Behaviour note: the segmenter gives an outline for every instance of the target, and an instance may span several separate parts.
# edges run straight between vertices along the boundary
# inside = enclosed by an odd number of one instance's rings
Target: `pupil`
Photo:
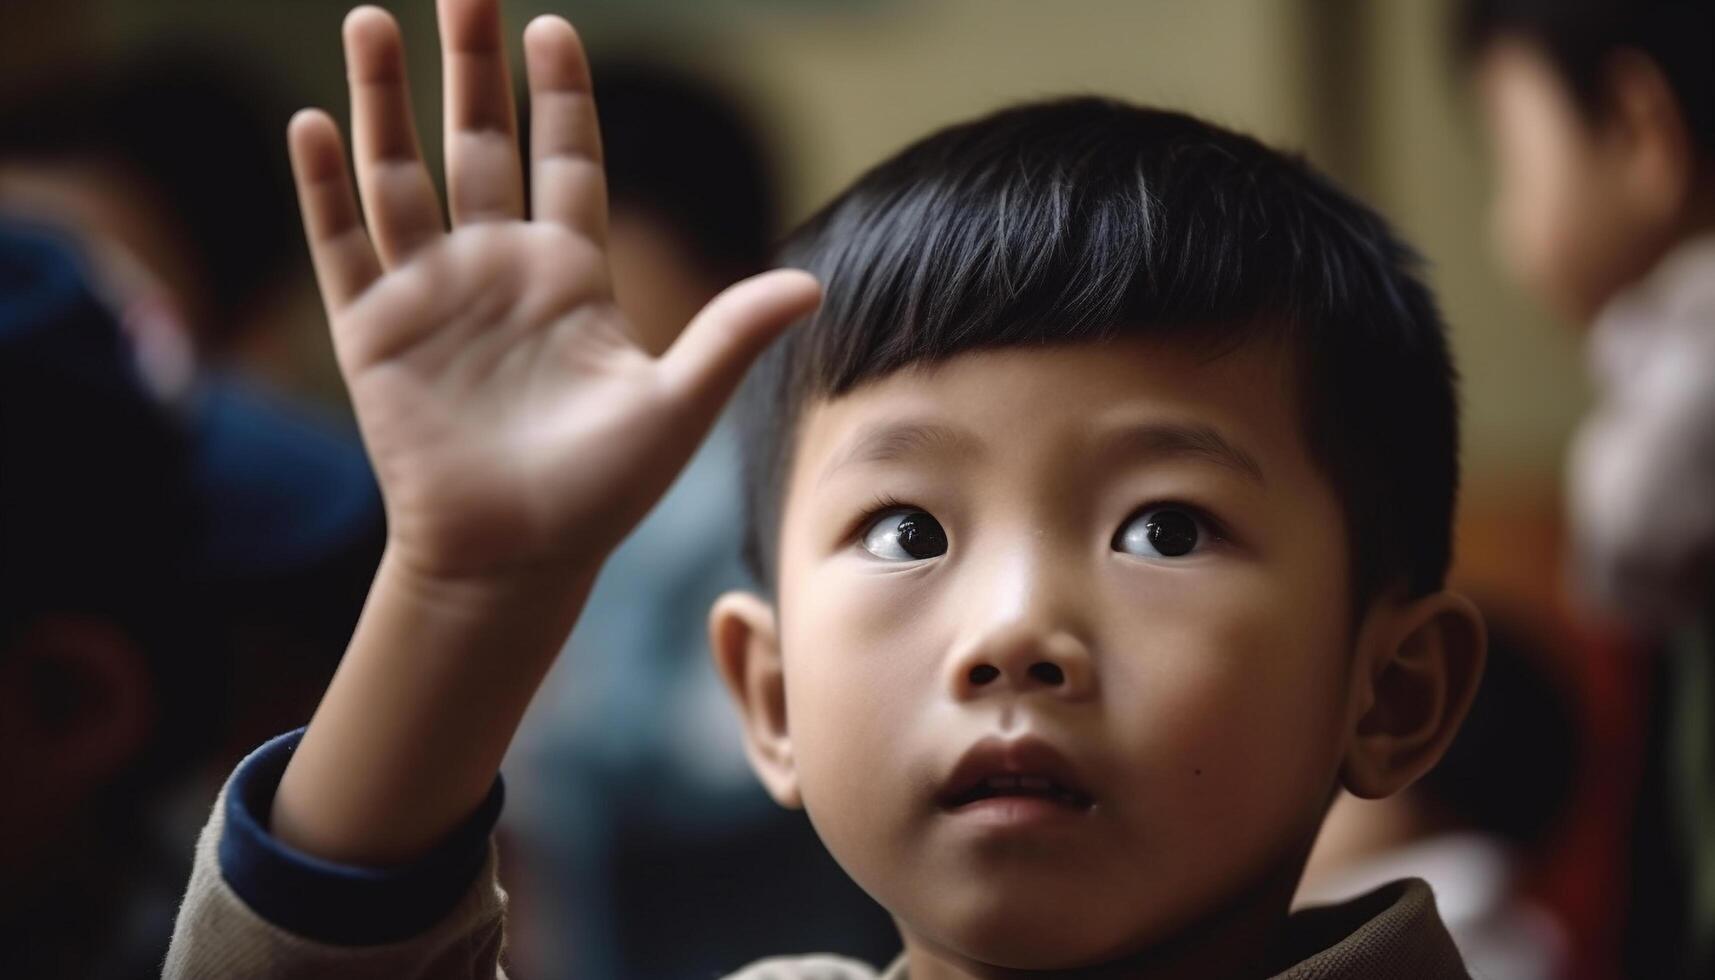
[[[1148,540],[1161,555],[1172,557],[1182,556],[1192,551],[1197,542],[1197,526],[1188,514],[1176,511],[1164,511],[1152,516],[1147,525]]]
[[[918,512],[905,517],[898,526],[898,539],[903,550],[912,557],[920,559],[934,557],[946,552],[946,542],[944,532],[934,518],[925,513]]]

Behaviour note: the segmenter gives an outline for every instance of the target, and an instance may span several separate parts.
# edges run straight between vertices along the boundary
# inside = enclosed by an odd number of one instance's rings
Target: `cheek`
[[[915,607],[914,592],[814,573],[799,577],[794,596],[782,596],[782,607],[793,611],[783,625],[788,720],[805,805],[824,839],[840,858],[843,843],[883,816],[901,794],[880,791],[907,768],[908,735],[920,721],[922,701],[935,692],[937,658],[931,628],[923,620],[926,611]]]
[[[1612,206],[1614,192],[1602,170],[1599,154],[1588,138],[1576,110],[1536,88],[1524,88],[1504,99],[1491,111],[1496,155],[1496,189],[1492,215],[1492,230],[1498,252],[1515,280],[1546,304],[1566,315],[1582,317],[1592,303],[1591,286],[1605,277],[1611,243],[1618,231]]]
[[[1147,602],[1133,601],[1112,642],[1119,645],[1104,670],[1108,715],[1128,768],[1137,774],[1128,806],[1156,828],[1156,837],[1174,849],[1169,858],[1240,873],[1310,831],[1336,775],[1343,742],[1348,645],[1343,579],[1314,574],[1314,568],[1341,567],[1341,559],[1332,549],[1309,568],[1281,569],[1258,564],[1224,574],[1220,586],[1158,590]]]
[[[1565,146],[1543,125],[1522,124],[1503,131],[1498,140],[1499,161],[1493,217],[1496,246],[1517,279],[1534,289],[1553,288],[1555,283],[1571,274],[1577,258],[1574,246],[1584,235],[1578,221],[1583,213],[1577,190],[1578,183]]]
[[[1137,706],[1132,711],[1113,705],[1114,722],[1128,729],[1123,741],[1156,756],[1151,767],[1179,788],[1196,791],[1184,797],[1192,810],[1218,812],[1245,801],[1249,810],[1268,798],[1286,806],[1294,788],[1321,787],[1337,758],[1344,689],[1344,634],[1339,603],[1281,593],[1260,581],[1250,587],[1240,582],[1181,596],[1146,623],[1137,623],[1133,635],[1152,637],[1147,649],[1114,660],[1104,677],[1113,699]]]
[[[1343,717],[1344,659],[1336,630],[1292,628],[1283,611],[1262,603],[1242,611],[1229,602],[1201,610],[1187,600],[1182,614],[1197,625],[1162,636],[1158,654],[1108,671],[1112,744],[1125,755],[1115,766],[1129,773],[1113,813],[1134,848],[1135,864],[1153,869],[1145,882],[1123,886],[1131,906],[1152,909],[1162,924],[1195,910],[1215,907],[1233,895],[1263,887],[1306,853],[1337,774]]]

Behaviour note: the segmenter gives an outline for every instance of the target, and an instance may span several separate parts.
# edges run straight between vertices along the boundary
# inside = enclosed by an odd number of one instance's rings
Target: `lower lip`
[[[1088,812],[1088,808],[1069,805],[1045,797],[1020,795],[989,797],[974,801],[947,812],[951,816],[986,826],[1001,828],[1027,828],[1060,824],[1080,818]]]

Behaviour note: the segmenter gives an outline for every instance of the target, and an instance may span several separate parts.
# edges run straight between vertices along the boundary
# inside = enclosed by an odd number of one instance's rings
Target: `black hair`
[[[0,109],[0,157],[54,164],[70,161],[108,165],[143,199],[154,202],[187,250],[197,287],[208,300],[207,323],[197,323],[198,334],[218,345],[230,341],[272,288],[305,266],[302,239],[283,136],[292,106],[264,74],[239,59],[171,45],[144,51],[117,63],[66,74],[10,97]]]
[[[1598,118],[1604,109],[1604,74],[1613,55],[1622,50],[1638,51],[1656,64],[1668,81],[1692,137],[1704,154],[1715,153],[1715,3],[1710,0],[1465,0],[1459,11],[1454,36],[1461,56],[1472,59],[1496,40],[1512,36],[1536,44],[1589,117]]]
[[[644,60],[604,60],[596,65],[594,76],[609,196],[614,208],[635,208],[663,222],[713,280],[724,284],[767,268],[779,228],[777,181],[771,152],[744,106],[717,85],[672,67]],[[528,113],[521,113],[524,140],[528,141]]]
[[[931,135],[866,173],[789,238],[783,262],[812,271],[825,286],[821,309],[768,350],[747,380],[740,408],[746,454],[747,562],[764,587],[773,586],[778,525],[798,421],[804,406],[904,368],[983,348],[1085,343],[1138,335],[1218,352],[1270,337],[1295,358],[1307,444],[1344,503],[1355,602],[1395,584],[1420,595],[1440,588],[1448,565],[1457,469],[1455,378],[1438,309],[1418,273],[1419,261],[1378,216],[1301,162],[1241,135],[1179,113],[1083,97],[1014,107]]]

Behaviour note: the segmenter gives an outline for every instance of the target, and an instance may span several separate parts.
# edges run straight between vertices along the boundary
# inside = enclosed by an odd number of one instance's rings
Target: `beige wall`
[[[1297,51],[1277,39],[1293,34],[1290,0],[1212,0],[1196,3],[1130,0],[1083,0],[1071,4],[1021,0],[941,0],[880,6],[871,15],[812,19],[752,16],[732,44],[710,50],[711,58],[776,110],[783,133],[791,134],[801,171],[793,199],[801,210],[826,197],[879,157],[935,127],[1021,100],[1066,93],[1097,92],[1184,108],[1276,140],[1297,143],[1304,132],[1306,111],[1295,80]]]

